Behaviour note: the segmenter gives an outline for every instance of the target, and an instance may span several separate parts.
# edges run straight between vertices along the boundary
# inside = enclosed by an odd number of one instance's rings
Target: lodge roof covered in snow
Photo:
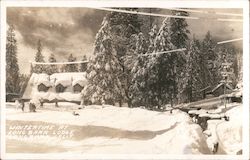
[[[68,73],[56,73],[49,76],[49,75],[42,73],[44,74],[39,74],[33,73],[28,83],[24,93],[22,97],[24,99],[29,99],[38,98],[46,99],[50,101],[55,99],[59,100],[72,101],[80,101],[82,96],[80,92],[74,93],[74,85],[78,85],[84,88],[87,84],[86,73],[84,72],[70,72]],[[61,92],[60,93],[56,92],[56,88],[59,84],[60,85],[66,88]],[[38,86],[42,84],[50,89],[43,91],[39,91]]]

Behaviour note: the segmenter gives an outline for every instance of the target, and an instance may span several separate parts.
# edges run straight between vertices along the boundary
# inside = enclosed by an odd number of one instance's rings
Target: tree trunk
[[[129,97],[127,103],[127,104],[130,109],[132,106],[132,101]]]
[[[59,107],[57,99],[55,102],[55,106],[58,107]]]
[[[122,100],[119,100],[119,107],[122,107]]]

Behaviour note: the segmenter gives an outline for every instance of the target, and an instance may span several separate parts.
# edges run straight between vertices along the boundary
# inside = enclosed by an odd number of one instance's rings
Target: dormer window
[[[64,92],[67,87],[64,87],[61,83],[57,85],[56,86],[56,92],[59,93],[60,93]]]
[[[74,92],[76,93],[80,93],[82,91],[83,87],[79,84],[75,84],[73,87]]]
[[[50,87],[47,86],[42,83],[38,85],[38,91],[41,92],[47,92],[48,91]]]

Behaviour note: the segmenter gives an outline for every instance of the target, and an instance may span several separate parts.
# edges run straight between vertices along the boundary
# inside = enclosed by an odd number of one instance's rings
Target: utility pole
[[[230,79],[232,74],[233,74],[233,70],[232,69],[234,68],[231,68],[232,63],[227,61],[226,54],[223,55],[224,63],[222,63],[222,70],[221,74],[222,76],[222,80],[220,81],[223,85],[224,83],[224,106],[226,109],[226,98],[225,94],[227,93],[227,89],[226,87],[230,84],[232,84],[232,80]]]

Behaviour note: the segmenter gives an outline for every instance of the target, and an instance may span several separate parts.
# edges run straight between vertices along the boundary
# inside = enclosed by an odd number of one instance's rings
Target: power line
[[[217,42],[217,44],[221,44],[228,43],[236,41],[240,41],[244,39],[242,38],[237,38],[239,39],[235,39],[223,41]]]
[[[243,15],[242,14],[238,14],[228,13],[217,12],[214,14],[220,15],[233,16],[239,16],[243,17]]]
[[[165,17],[177,18],[188,19],[199,19],[198,17],[182,16],[169,15],[163,14],[150,13],[146,12],[132,11],[119,9],[105,8],[93,8],[95,9],[107,11],[114,12],[126,13],[133,14],[145,15],[150,16]]]
[[[146,12],[132,11],[120,9],[106,8],[97,8],[93,7],[93,9],[104,10],[104,11],[117,12],[131,14],[136,14],[149,16],[164,17],[176,18],[189,19],[197,20],[198,19],[208,19],[205,17],[196,17],[184,16],[170,15],[164,14],[150,13]],[[210,19],[220,21],[226,21],[237,22],[241,22],[244,20],[240,19],[234,19],[218,18],[207,18]],[[212,12],[200,11],[196,11],[199,13],[204,13],[211,14]],[[231,15],[231,13],[218,13],[214,12],[216,15],[217,14]],[[184,12],[184,9],[174,9],[177,10],[183,10]],[[193,11],[193,12],[197,10],[186,10],[189,11]],[[235,15],[237,15],[236,13]]]
[[[206,13],[206,11],[197,10],[187,9],[171,8],[162,8],[165,9],[171,10],[182,11],[188,12],[201,13]]]
[[[209,14],[213,14],[227,16],[238,16],[243,17],[243,15],[241,14],[230,13],[222,12],[208,11],[198,10],[190,9],[186,9],[172,8],[163,8],[166,9],[179,11],[183,11],[196,13]]]
[[[185,51],[186,49],[187,48],[182,48],[180,49],[171,50],[167,51],[159,52],[155,52],[147,54],[142,54],[141,56],[155,55],[160,54],[170,53],[175,52]]]
[[[229,19],[221,18],[216,19],[219,21],[225,21],[236,22],[234,21],[239,22],[243,22],[243,20],[241,19]]]
[[[88,63],[88,61],[77,61],[73,62],[30,62],[33,66],[33,64],[44,65],[56,65],[71,64],[77,64]]]

